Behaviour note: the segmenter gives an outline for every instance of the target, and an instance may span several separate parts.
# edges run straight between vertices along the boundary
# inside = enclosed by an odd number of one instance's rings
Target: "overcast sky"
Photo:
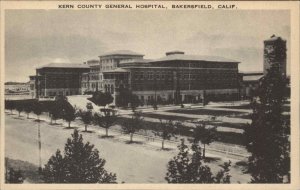
[[[36,67],[52,62],[68,62],[81,63],[89,59],[97,59],[100,54],[113,50],[122,50],[126,49],[145,54],[145,58],[153,59],[163,57],[167,51],[176,50],[181,50],[188,54],[220,56],[240,61],[239,71],[260,71],[263,67],[263,41],[273,34],[280,36],[287,40],[288,50],[288,62],[289,64],[290,38],[290,15],[288,11],[248,11],[244,10],[234,11],[213,10],[209,11],[173,11],[150,10],[146,11],[136,10],[85,10],[10,10],[5,12],[5,51],[6,81],[16,81],[25,82],[29,80],[28,76],[34,74]]]

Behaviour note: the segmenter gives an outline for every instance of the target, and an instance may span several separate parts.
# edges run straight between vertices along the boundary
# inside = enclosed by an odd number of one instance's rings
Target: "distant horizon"
[[[101,10],[76,11],[68,10],[5,10],[5,81],[29,81],[29,76],[34,74],[36,68],[49,63],[82,63],[88,60],[97,59],[99,55],[111,51],[125,49],[145,54],[145,59],[155,59],[163,57],[167,51],[179,50],[191,55],[200,55],[219,56],[239,61],[239,72],[263,71],[263,41],[269,38],[274,34],[287,40],[287,75],[290,75],[290,12],[286,10],[259,10],[213,11],[180,11],[150,10],[146,11],[124,10],[117,11]]]

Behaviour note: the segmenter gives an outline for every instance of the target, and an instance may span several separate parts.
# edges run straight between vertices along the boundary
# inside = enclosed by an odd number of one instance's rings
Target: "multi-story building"
[[[29,83],[13,82],[6,82],[5,85],[5,93],[20,93],[29,92]]]
[[[112,81],[108,79],[104,81],[103,74],[105,72],[110,72],[112,71],[117,72],[116,68],[119,68],[120,62],[127,61],[144,59],[143,58],[144,55],[140,54],[127,50],[122,50],[118,51],[115,51],[108,53],[103,54],[99,56],[99,60],[91,60],[94,62],[88,61],[86,63],[91,69],[89,73],[84,73],[82,77],[82,93],[85,93],[89,91],[93,91],[92,92],[97,90],[102,91],[110,91],[108,92],[114,91],[114,85]],[[93,63],[95,64],[90,64]]]
[[[29,90],[31,98],[35,98],[36,96],[36,88],[35,90],[36,86],[35,87],[36,83],[36,77],[34,74],[33,76],[29,76],[30,79],[29,84]]]
[[[88,60],[88,61],[83,63],[90,67],[90,71],[86,73],[83,73],[82,76],[81,85],[81,89],[82,93],[89,91],[96,91],[98,88],[99,81],[101,80],[100,76],[102,77],[100,74],[100,67],[99,60]]]
[[[36,98],[51,97],[58,95],[64,95],[64,96],[81,94],[81,78],[83,73],[91,71],[87,65],[81,64],[77,64],[51,63],[46,65],[45,65],[36,69],[36,75],[30,77],[31,81],[34,81],[35,93]]]
[[[238,61],[228,59],[220,57],[210,56],[185,55],[185,53],[180,51],[167,52],[165,57],[159,59],[151,60],[142,59],[144,55],[129,51],[117,51],[99,56],[100,60],[100,74],[103,78],[99,80],[98,90],[111,93],[114,97],[116,104],[123,89],[128,89],[133,93],[137,95],[142,103],[147,104],[154,100],[158,102],[172,103],[187,102],[201,102],[205,96],[210,99],[235,99],[239,97],[239,90]]]
[[[252,96],[256,88],[258,87],[260,79],[263,77],[263,71],[259,71],[255,72],[243,72],[239,73],[241,78],[240,79],[241,89],[240,96],[241,94],[241,99],[246,99]]]

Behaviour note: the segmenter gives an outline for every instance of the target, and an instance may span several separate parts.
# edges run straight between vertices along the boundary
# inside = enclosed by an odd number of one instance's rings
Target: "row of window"
[[[106,93],[107,92],[110,92],[112,95],[114,92],[114,85],[112,84],[105,84],[98,82],[98,83],[96,82],[94,83],[82,83],[82,88],[86,88],[90,89],[91,88],[92,90],[99,89],[104,89]]]
[[[135,76],[134,74],[134,79],[137,80],[171,80],[173,79],[173,75],[156,75],[150,74],[146,75],[136,74]],[[174,77],[175,80],[178,76],[180,80],[197,80],[195,79],[202,80],[207,79],[207,75],[203,75],[197,74],[198,75],[192,74],[182,74],[180,75]],[[220,75],[209,75],[209,79],[210,78],[214,80],[228,80],[233,78],[235,76],[231,74],[222,74]]]
[[[177,67],[194,68],[236,68],[237,66],[237,64],[223,63],[202,63],[196,62],[190,63],[186,62],[183,62],[179,63],[175,63]],[[157,64],[157,66],[166,66],[173,67],[175,66],[174,63],[159,63],[161,64]]]

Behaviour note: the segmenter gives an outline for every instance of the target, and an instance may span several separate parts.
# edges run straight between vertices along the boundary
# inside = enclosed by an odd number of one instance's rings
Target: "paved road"
[[[107,162],[105,167],[108,171],[116,173],[119,182],[125,181],[127,183],[165,183],[164,177],[166,172],[166,166],[168,162],[177,152],[177,150],[167,151],[162,151],[158,149],[152,148],[142,144],[127,144],[117,139],[100,139],[97,133],[82,133],[85,140],[88,139],[100,152],[100,156],[106,159]],[[20,119],[16,116],[6,115],[5,120],[5,155],[13,159],[17,159],[29,162],[38,165],[37,123],[32,120],[28,120],[23,117]],[[71,136],[72,130],[66,129],[62,126],[49,125],[47,121],[40,124],[42,143],[42,161],[44,165],[51,156],[58,148],[62,151],[67,138]],[[232,168],[233,183],[239,181],[243,183],[249,181],[249,175],[243,175],[239,168],[235,167]],[[216,162],[211,165],[213,171],[217,171],[220,169],[217,165],[221,163]]]

